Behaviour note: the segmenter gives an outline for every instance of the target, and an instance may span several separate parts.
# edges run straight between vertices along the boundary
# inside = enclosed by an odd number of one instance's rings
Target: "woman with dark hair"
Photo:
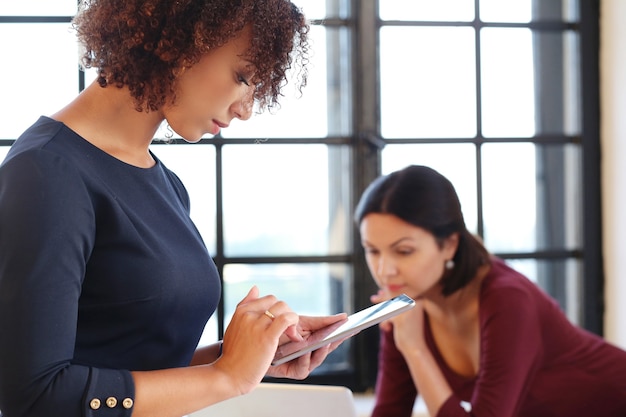
[[[206,323],[216,309],[221,291],[217,269],[189,215],[190,199],[181,181],[150,150],[151,141],[163,121],[190,143],[228,126],[232,119],[248,120],[256,102],[259,110],[276,105],[290,67],[300,68],[299,88],[305,85],[309,27],[300,10],[287,0],[84,0],[73,24],[84,49],[82,64],[99,72],[96,80],[64,108],[48,117],[43,116],[17,139],[0,168],[0,408],[4,417],[99,416],[178,417],[254,389],[265,375],[304,379],[336,345],[331,345],[280,366],[270,367],[277,347],[346,316],[300,317],[284,302],[253,287],[237,307],[221,343],[196,349]]]
[[[417,394],[421,395],[432,417],[589,417],[614,417],[626,415],[626,352],[569,322],[555,301],[535,284],[497,258],[489,255],[483,244],[466,229],[457,195],[450,181],[434,170],[424,166],[410,166],[373,181],[363,194],[355,212],[369,269],[380,290],[372,299],[376,303],[404,292],[416,300],[416,307],[382,325],[375,407],[372,417],[410,417]]]

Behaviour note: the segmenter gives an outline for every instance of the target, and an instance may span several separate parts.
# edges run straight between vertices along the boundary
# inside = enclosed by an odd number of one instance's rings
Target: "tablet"
[[[279,347],[271,365],[279,365],[326,345],[332,342],[350,337],[355,335],[364,329],[370,327],[399,314],[414,307],[415,303],[413,299],[404,294],[374,305],[373,305],[349,316],[345,319],[318,330],[310,334],[305,340],[297,342],[289,342],[284,344]]]

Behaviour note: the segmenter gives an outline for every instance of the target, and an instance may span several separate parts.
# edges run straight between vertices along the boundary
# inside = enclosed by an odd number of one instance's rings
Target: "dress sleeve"
[[[0,408],[5,417],[39,417],[54,415],[69,417],[98,416],[131,416],[134,386],[130,371],[93,368],[87,364],[73,363],[78,314],[78,302],[87,261],[93,247],[95,235],[95,217],[89,194],[78,172],[61,157],[42,150],[24,152],[13,157],[0,168],[0,334]]]
[[[480,367],[471,401],[465,402],[453,394],[443,405],[438,412],[437,417],[512,417],[516,415],[528,389],[542,361],[543,351],[541,340],[541,321],[532,294],[520,288],[501,288],[481,299],[481,310]]]
[[[380,331],[380,346],[378,358],[378,369],[376,387],[376,403],[371,417],[411,417],[413,408],[417,394],[409,369],[403,356],[398,350],[395,345],[393,334],[393,330],[389,331]]]

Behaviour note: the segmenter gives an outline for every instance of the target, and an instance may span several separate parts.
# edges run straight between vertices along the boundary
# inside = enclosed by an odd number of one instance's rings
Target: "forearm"
[[[237,391],[237,385],[232,381],[230,376],[214,365],[199,365],[190,367],[151,371],[137,372],[132,373],[135,383],[135,402],[132,417],[180,417],[219,402],[243,394]]]
[[[407,352],[402,352],[407,363],[413,380],[428,409],[430,415],[433,417],[437,416],[438,411],[448,398],[452,395],[452,391],[449,385],[430,351],[426,348],[422,349],[417,349]]]

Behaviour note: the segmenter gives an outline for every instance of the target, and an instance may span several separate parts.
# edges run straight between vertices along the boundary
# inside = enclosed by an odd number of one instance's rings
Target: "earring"
[[[450,270],[454,268],[455,264],[454,260],[450,259],[448,260],[446,260],[444,265],[445,267],[445,269]]]
[[[170,126],[168,122],[166,125],[166,131],[164,134],[165,138],[169,140],[173,138],[174,133],[171,127]]]

